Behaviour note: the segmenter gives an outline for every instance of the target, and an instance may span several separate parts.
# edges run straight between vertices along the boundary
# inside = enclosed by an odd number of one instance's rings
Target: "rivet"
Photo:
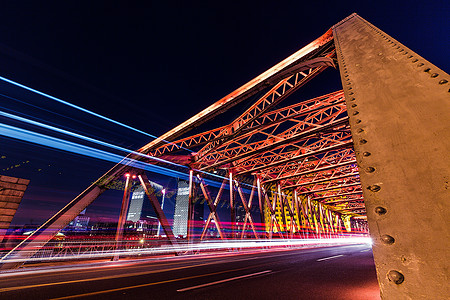
[[[381,188],[380,186],[376,185],[371,185],[373,186],[369,186],[366,188],[373,192],[378,192]]]
[[[348,82],[347,85],[350,85],[351,83],[352,82]]]
[[[437,77],[439,75],[436,73],[432,73],[431,76],[433,78]]]
[[[373,167],[368,167],[364,170],[368,173],[371,173],[375,171],[375,168]]]
[[[418,59],[413,59],[412,62],[414,63],[418,61]]]
[[[371,153],[369,152],[363,152],[363,156],[367,157],[371,155]]]
[[[420,63],[416,66],[419,67],[420,67],[424,65],[424,63]]]
[[[358,106],[356,105],[358,104],[352,104],[351,107],[353,107],[353,108]]]
[[[383,54],[381,53],[377,54],[380,56]]]
[[[423,72],[428,72],[432,69],[429,68],[427,68],[423,70],[425,71]]]
[[[390,270],[387,275],[388,279],[398,285],[399,284],[400,284],[404,281],[404,277],[403,274],[395,270]]]
[[[412,58],[414,56],[410,55],[409,54],[408,58]]]
[[[349,100],[351,101],[355,101],[356,99],[354,97]]]
[[[360,142],[360,144],[366,144],[367,142],[367,140],[363,139],[361,139]]]
[[[403,52],[404,50],[405,49],[400,49],[399,52]]]
[[[392,236],[388,235],[382,235],[380,238],[381,242],[388,245],[392,245],[395,241],[395,240]]]
[[[353,92],[349,92],[349,95],[353,95],[355,93]]]
[[[444,84],[448,82],[447,80],[443,79],[444,80],[440,80],[439,83],[440,84]]]
[[[358,115],[360,113],[357,111],[355,111],[354,110],[353,115]]]
[[[353,87],[348,87],[349,90],[353,89],[351,88]]]
[[[383,207],[377,206],[379,207],[377,207],[374,209],[375,213],[379,215],[383,215],[387,213],[387,210]]]
[[[358,124],[362,122],[360,121],[362,120],[358,119],[355,121],[357,125]]]

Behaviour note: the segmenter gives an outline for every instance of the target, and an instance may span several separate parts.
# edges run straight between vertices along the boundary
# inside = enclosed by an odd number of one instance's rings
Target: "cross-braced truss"
[[[155,140],[125,158],[8,254],[3,258],[28,255],[43,245],[106,189],[112,181],[134,174],[145,191],[170,242],[177,243],[169,224],[155,197],[144,170],[138,169],[141,162],[170,167],[173,162],[189,167],[189,203],[187,239],[191,241],[196,238],[200,240],[210,237],[208,231],[214,230],[220,239],[249,237],[259,239],[276,237],[281,238],[299,238],[325,236],[337,236],[345,230],[344,221],[349,216],[364,217],[361,189],[343,90],[307,100],[285,102],[297,96],[303,86],[329,67],[337,68],[336,50],[331,29],[319,38],[243,86]],[[192,203],[196,197],[202,197],[209,209],[208,217],[200,226],[192,220]],[[218,126],[210,126],[210,121],[219,116],[225,116],[229,108],[245,106],[241,114]],[[230,210],[230,218],[219,217],[219,211],[225,202]],[[207,180],[217,180],[220,176],[222,183],[219,189],[206,185]],[[123,201],[129,199],[130,188],[126,188]],[[120,219],[122,224],[127,210],[122,208]],[[118,244],[122,235],[119,229],[116,237]],[[195,128],[197,132],[189,136],[188,132]]]

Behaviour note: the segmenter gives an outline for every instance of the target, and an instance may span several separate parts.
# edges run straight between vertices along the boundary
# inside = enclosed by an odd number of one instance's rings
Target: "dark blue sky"
[[[450,5],[448,1],[266,1],[208,3],[177,1],[150,1],[146,4],[106,1],[1,1],[0,6],[0,75],[60,98],[155,135],[164,133],[267,69],[321,35],[335,23],[355,12],[445,71],[450,70]],[[1,154],[0,169],[2,174],[32,179],[21,209],[28,209],[18,213],[17,222],[27,222],[31,219],[40,220],[59,208],[104,172],[111,164],[84,158],[0,137]],[[91,120],[5,84],[0,84],[0,94],[16,98],[28,104],[21,103],[0,96],[1,108],[23,113],[131,149],[139,147],[149,141],[148,137],[135,135]],[[312,97],[340,89],[340,80],[336,71],[329,70],[308,85],[298,99]],[[68,116],[69,119],[29,107],[29,103]],[[111,206],[111,212],[118,207],[119,200],[104,200],[104,206]],[[4,169],[23,161],[30,161],[10,170]],[[35,217],[30,216],[31,208],[37,213]]]

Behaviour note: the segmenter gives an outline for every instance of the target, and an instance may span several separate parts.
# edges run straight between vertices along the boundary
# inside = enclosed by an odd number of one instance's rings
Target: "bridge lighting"
[[[130,174],[128,173],[125,174],[126,177],[130,177]]]
[[[135,179],[136,177],[136,175],[133,175],[132,178]]]

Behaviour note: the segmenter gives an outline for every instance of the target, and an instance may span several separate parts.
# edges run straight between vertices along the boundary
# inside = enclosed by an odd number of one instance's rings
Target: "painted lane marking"
[[[155,270],[140,272],[131,273],[114,275],[101,277],[98,277],[83,279],[67,281],[38,284],[32,285],[19,286],[3,288],[0,289],[0,293],[10,291],[27,289],[34,288],[49,286],[53,286],[60,285],[78,283],[83,282],[87,282],[112,279],[128,277],[138,276],[157,273],[161,272],[165,272],[190,268],[209,265],[213,264],[215,263],[208,262],[208,263],[179,267],[171,268],[167,269]]]
[[[132,289],[150,286],[179,281],[209,276],[236,271],[240,271],[241,270],[250,268],[251,267],[247,267],[243,268],[223,271],[219,272],[205,274],[192,276],[188,277],[179,278],[168,280],[163,281],[137,285],[124,287],[120,288],[105,290],[94,292],[73,295],[56,298],[52,298],[51,300],[55,300],[70,299],[96,295],[114,292]]]
[[[323,258],[316,260],[317,261],[322,261],[335,258],[345,256],[343,255],[337,255],[335,256],[334,256]]]
[[[255,276],[272,272],[272,270],[268,270],[260,272],[244,275],[235,277],[217,281],[203,284],[195,286],[185,288],[181,289],[178,289],[177,292],[182,292],[195,289],[201,288],[205,287],[222,283],[249,277]]]

